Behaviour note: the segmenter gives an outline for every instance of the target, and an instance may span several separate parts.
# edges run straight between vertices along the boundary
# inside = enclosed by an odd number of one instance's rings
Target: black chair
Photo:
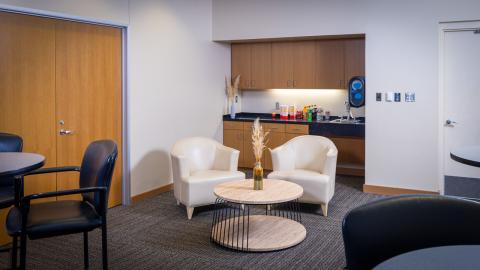
[[[351,210],[343,219],[343,235],[347,264],[346,268],[351,270],[366,269],[371,269],[383,261],[400,254],[419,249],[438,246],[480,244],[480,203],[462,199],[435,195],[406,195],[381,199]]]
[[[15,201],[15,185],[21,183],[15,182],[15,178],[2,178],[0,182],[0,209],[8,208],[14,205]],[[0,133],[0,152],[21,152],[23,147],[23,141],[21,137],[13,134],[4,133]],[[6,246],[0,248],[0,252],[11,252],[11,257],[12,269],[15,265],[16,257],[17,245],[16,241],[12,243],[12,247]],[[19,186],[17,190],[21,191],[24,189]],[[17,198],[18,198],[23,194],[18,194]]]
[[[8,208],[14,204],[15,195],[14,188],[15,182],[14,178],[3,178],[0,182],[0,209]],[[16,135],[4,133],[0,133],[0,152],[21,152],[23,147],[23,141],[21,137]]]
[[[80,167],[64,167],[40,169],[28,174],[28,175],[74,171],[79,172],[79,189],[50,192],[35,194],[23,197],[19,207],[15,207],[10,210],[7,217],[7,231],[15,240],[20,235],[20,269],[25,269],[26,258],[27,236],[31,240],[83,232],[84,240],[84,265],[87,270],[89,266],[88,255],[88,232],[96,228],[102,228],[102,247],[103,269],[108,269],[107,248],[107,223],[106,219],[108,195],[117,154],[117,146],[113,141],[104,140],[91,143],[86,150]],[[66,200],[31,204],[32,200],[51,197],[64,196],[73,194],[82,194],[82,201]]]

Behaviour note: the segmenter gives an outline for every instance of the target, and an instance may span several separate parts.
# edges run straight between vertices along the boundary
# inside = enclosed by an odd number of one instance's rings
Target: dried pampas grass
[[[253,151],[256,161],[258,162],[261,160],[263,152],[266,147],[267,141],[266,139],[269,133],[270,132],[264,132],[263,128],[260,124],[260,121],[258,117],[254,122],[252,129],[252,141]]]
[[[231,83],[233,82],[226,77],[225,76],[226,90],[226,94],[229,99],[234,99],[234,97],[238,95],[238,88],[240,79],[240,75],[238,75],[235,79],[233,84]]]

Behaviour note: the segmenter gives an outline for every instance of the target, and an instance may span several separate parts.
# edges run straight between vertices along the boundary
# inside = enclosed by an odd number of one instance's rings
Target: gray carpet
[[[241,253],[222,248],[210,242],[209,237],[212,215],[211,206],[195,209],[193,220],[187,221],[185,207],[176,206],[172,191],[159,196],[142,201],[132,206],[112,208],[109,212],[109,257],[110,269],[342,269],[345,264],[341,226],[342,219],[348,210],[379,197],[375,195],[362,193],[359,188],[363,182],[361,178],[338,176],[335,194],[329,206],[329,216],[326,218],[321,215],[320,209],[310,205],[303,205],[302,221],[307,230],[307,239],[300,244],[287,250],[267,253]],[[82,238],[80,234],[41,240],[28,241],[27,269],[83,269]],[[101,269],[101,250],[100,231],[90,232],[90,253],[91,269]],[[0,262],[4,269],[8,266],[8,255],[4,253],[0,255]]]

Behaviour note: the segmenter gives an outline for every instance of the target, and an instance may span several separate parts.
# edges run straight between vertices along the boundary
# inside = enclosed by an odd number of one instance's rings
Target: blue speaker
[[[348,91],[349,91],[348,95],[350,106],[356,108],[361,107],[365,105],[365,77],[363,76],[355,76],[350,79],[348,86]]]

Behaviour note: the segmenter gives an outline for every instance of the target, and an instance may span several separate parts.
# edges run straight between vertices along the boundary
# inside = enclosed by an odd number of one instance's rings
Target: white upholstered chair
[[[303,187],[304,193],[300,200],[307,203],[320,204],[325,217],[328,213],[328,204],[334,194],[336,167],[338,151],[336,147],[332,141],[326,137],[307,135],[295,137],[284,144],[272,150],[271,150],[273,170],[267,177],[271,179],[278,179],[290,181],[298,184]]]
[[[183,139],[176,142],[171,152],[172,169],[174,186],[174,195],[178,204],[182,203],[186,206],[188,219],[191,219],[195,207],[214,203],[216,198],[213,192],[215,185],[229,181],[245,179],[245,174],[237,170],[239,155],[239,151],[225,146],[214,140],[208,138],[196,137]]]

